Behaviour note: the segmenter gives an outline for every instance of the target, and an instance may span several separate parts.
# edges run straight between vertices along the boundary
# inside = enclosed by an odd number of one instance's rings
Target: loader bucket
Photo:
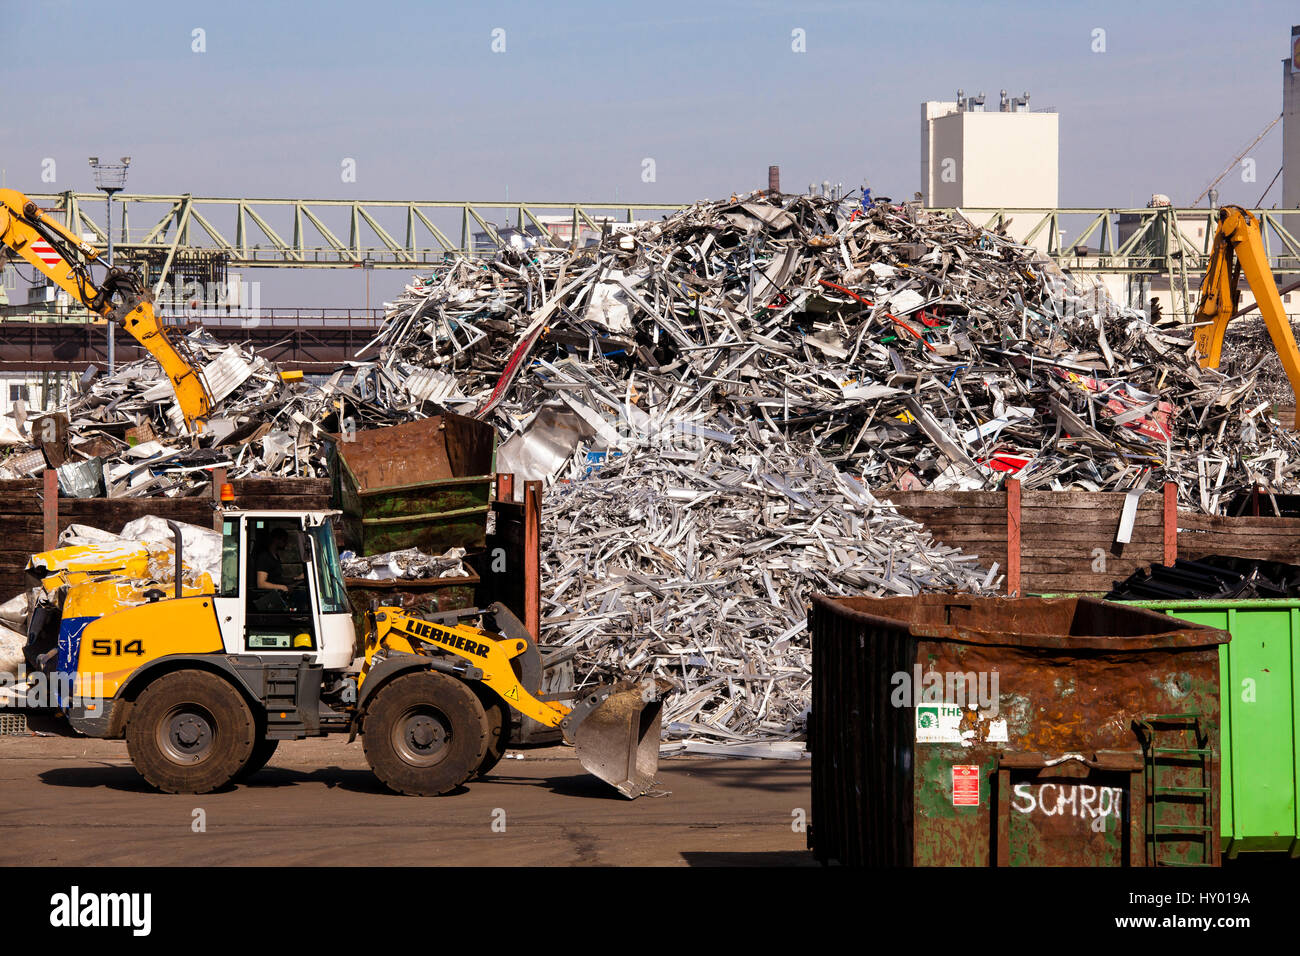
[[[660,743],[660,730],[664,692],[672,685],[649,678],[637,682],[625,681],[600,688],[582,700],[569,717],[573,722],[572,739],[579,761],[588,772],[613,786],[626,797],[633,799],[650,791],[655,783]]]

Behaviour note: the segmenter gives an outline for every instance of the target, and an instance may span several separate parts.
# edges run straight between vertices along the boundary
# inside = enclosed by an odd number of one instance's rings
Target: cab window
[[[221,568],[220,597],[237,597],[240,590],[240,524],[237,520],[225,519],[223,523],[223,537]]]
[[[332,529],[327,523],[310,529],[310,533],[313,539],[313,551],[315,556],[318,587],[318,607],[322,614],[342,613],[351,611],[341,574],[340,563]]]

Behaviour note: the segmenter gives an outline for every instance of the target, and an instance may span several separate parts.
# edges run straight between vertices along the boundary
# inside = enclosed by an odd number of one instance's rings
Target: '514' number
[[[132,654],[142,656],[144,652],[140,639],[132,640],[124,644],[121,640],[97,639],[92,642],[92,655],[98,656]]]

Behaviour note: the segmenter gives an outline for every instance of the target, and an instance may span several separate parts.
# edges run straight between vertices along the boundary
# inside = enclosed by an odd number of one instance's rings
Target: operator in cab
[[[275,528],[261,537],[253,556],[254,590],[260,593],[255,601],[268,610],[278,604],[277,597],[291,606],[297,606],[302,595],[301,580],[288,578],[283,567],[283,552],[288,540],[288,532],[283,528]],[[275,597],[270,592],[279,592]]]

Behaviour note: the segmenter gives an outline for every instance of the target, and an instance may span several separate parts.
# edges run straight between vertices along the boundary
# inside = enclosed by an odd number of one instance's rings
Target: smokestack
[[[779,165],[770,165],[768,169],[768,190],[770,194],[778,194],[780,191],[780,169]]]

